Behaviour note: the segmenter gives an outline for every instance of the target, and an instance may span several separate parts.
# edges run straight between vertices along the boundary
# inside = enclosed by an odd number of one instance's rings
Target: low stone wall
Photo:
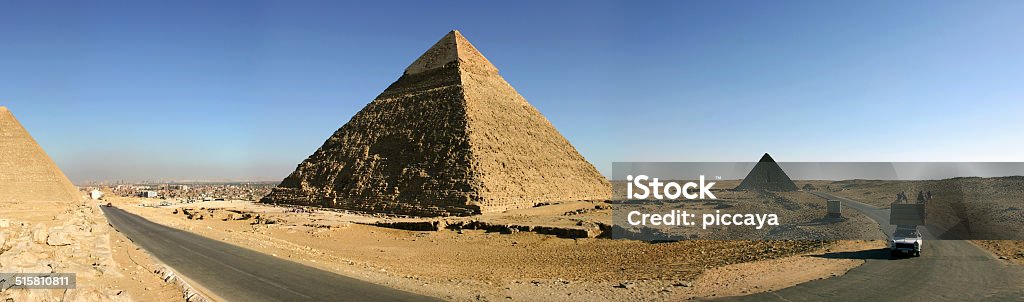
[[[488,232],[496,232],[504,234],[512,234],[520,232],[530,232],[547,235],[551,235],[563,238],[587,238],[610,237],[611,226],[601,223],[585,223],[581,225],[569,227],[557,226],[525,225],[497,223],[475,220],[424,220],[420,221],[385,221],[369,224],[375,226],[389,228],[416,231],[466,230],[484,230]]]
[[[175,284],[182,289],[182,298],[188,302],[211,302],[213,301],[197,290],[183,278],[179,277],[179,275],[168,266],[161,264],[159,269],[155,270],[154,273],[159,274],[164,282],[174,283]]]

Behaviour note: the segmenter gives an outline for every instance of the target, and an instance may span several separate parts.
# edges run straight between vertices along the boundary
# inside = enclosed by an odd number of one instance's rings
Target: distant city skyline
[[[877,162],[1023,162],[1024,125],[1024,23],[1024,1],[996,1],[980,3],[938,2],[650,2],[370,3],[229,1],[139,2],[98,2],[86,3],[3,2],[0,11],[0,106],[7,106],[72,181],[240,181],[280,181],[373,98],[401,76],[402,70],[448,31],[458,28],[500,71],[503,77],[548,119],[601,172],[610,177],[613,162],[643,161],[716,162],[752,162],[768,151],[780,162],[872,161]]]

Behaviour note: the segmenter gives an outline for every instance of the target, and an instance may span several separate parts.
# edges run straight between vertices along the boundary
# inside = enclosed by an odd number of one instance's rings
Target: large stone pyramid
[[[797,187],[785,172],[774,160],[768,153],[765,153],[759,161],[743,180],[740,185],[735,189],[744,190],[788,191],[797,191]]]
[[[6,107],[0,106],[0,202],[45,201],[71,201],[78,200],[80,195],[73,185]]]
[[[468,215],[530,207],[542,202],[580,200],[604,200],[611,196],[609,183],[553,126],[544,116],[521,96],[498,74],[498,70],[456,30],[446,35],[407,68],[402,76],[336,132],[261,202],[330,207],[369,212],[427,216]]]

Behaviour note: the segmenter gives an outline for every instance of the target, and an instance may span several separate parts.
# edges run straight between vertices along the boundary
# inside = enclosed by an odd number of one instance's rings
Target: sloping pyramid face
[[[743,180],[736,189],[745,190],[787,191],[797,191],[797,187],[785,172],[773,159],[769,154],[765,153],[759,161]]]
[[[533,107],[500,76],[497,69],[457,31],[452,31],[409,66],[401,77],[337,131],[313,154],[265,198],[261,202],[321,206],[370,212],[426,216],[468,215],[529,207],[541,202],[579,200],[603,200],[611,197],[610,186],[604,177]]]
[[[43,150],[16,119],[8,109],[0,106],[0,202],[45,201],[74,201],[79,199],[78,191]]]

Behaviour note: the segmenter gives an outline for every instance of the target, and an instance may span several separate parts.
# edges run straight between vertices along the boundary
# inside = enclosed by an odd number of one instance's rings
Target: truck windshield
[[[894,233],[894,237],[918,237],[917,231],[913,230],[898,230]]]

